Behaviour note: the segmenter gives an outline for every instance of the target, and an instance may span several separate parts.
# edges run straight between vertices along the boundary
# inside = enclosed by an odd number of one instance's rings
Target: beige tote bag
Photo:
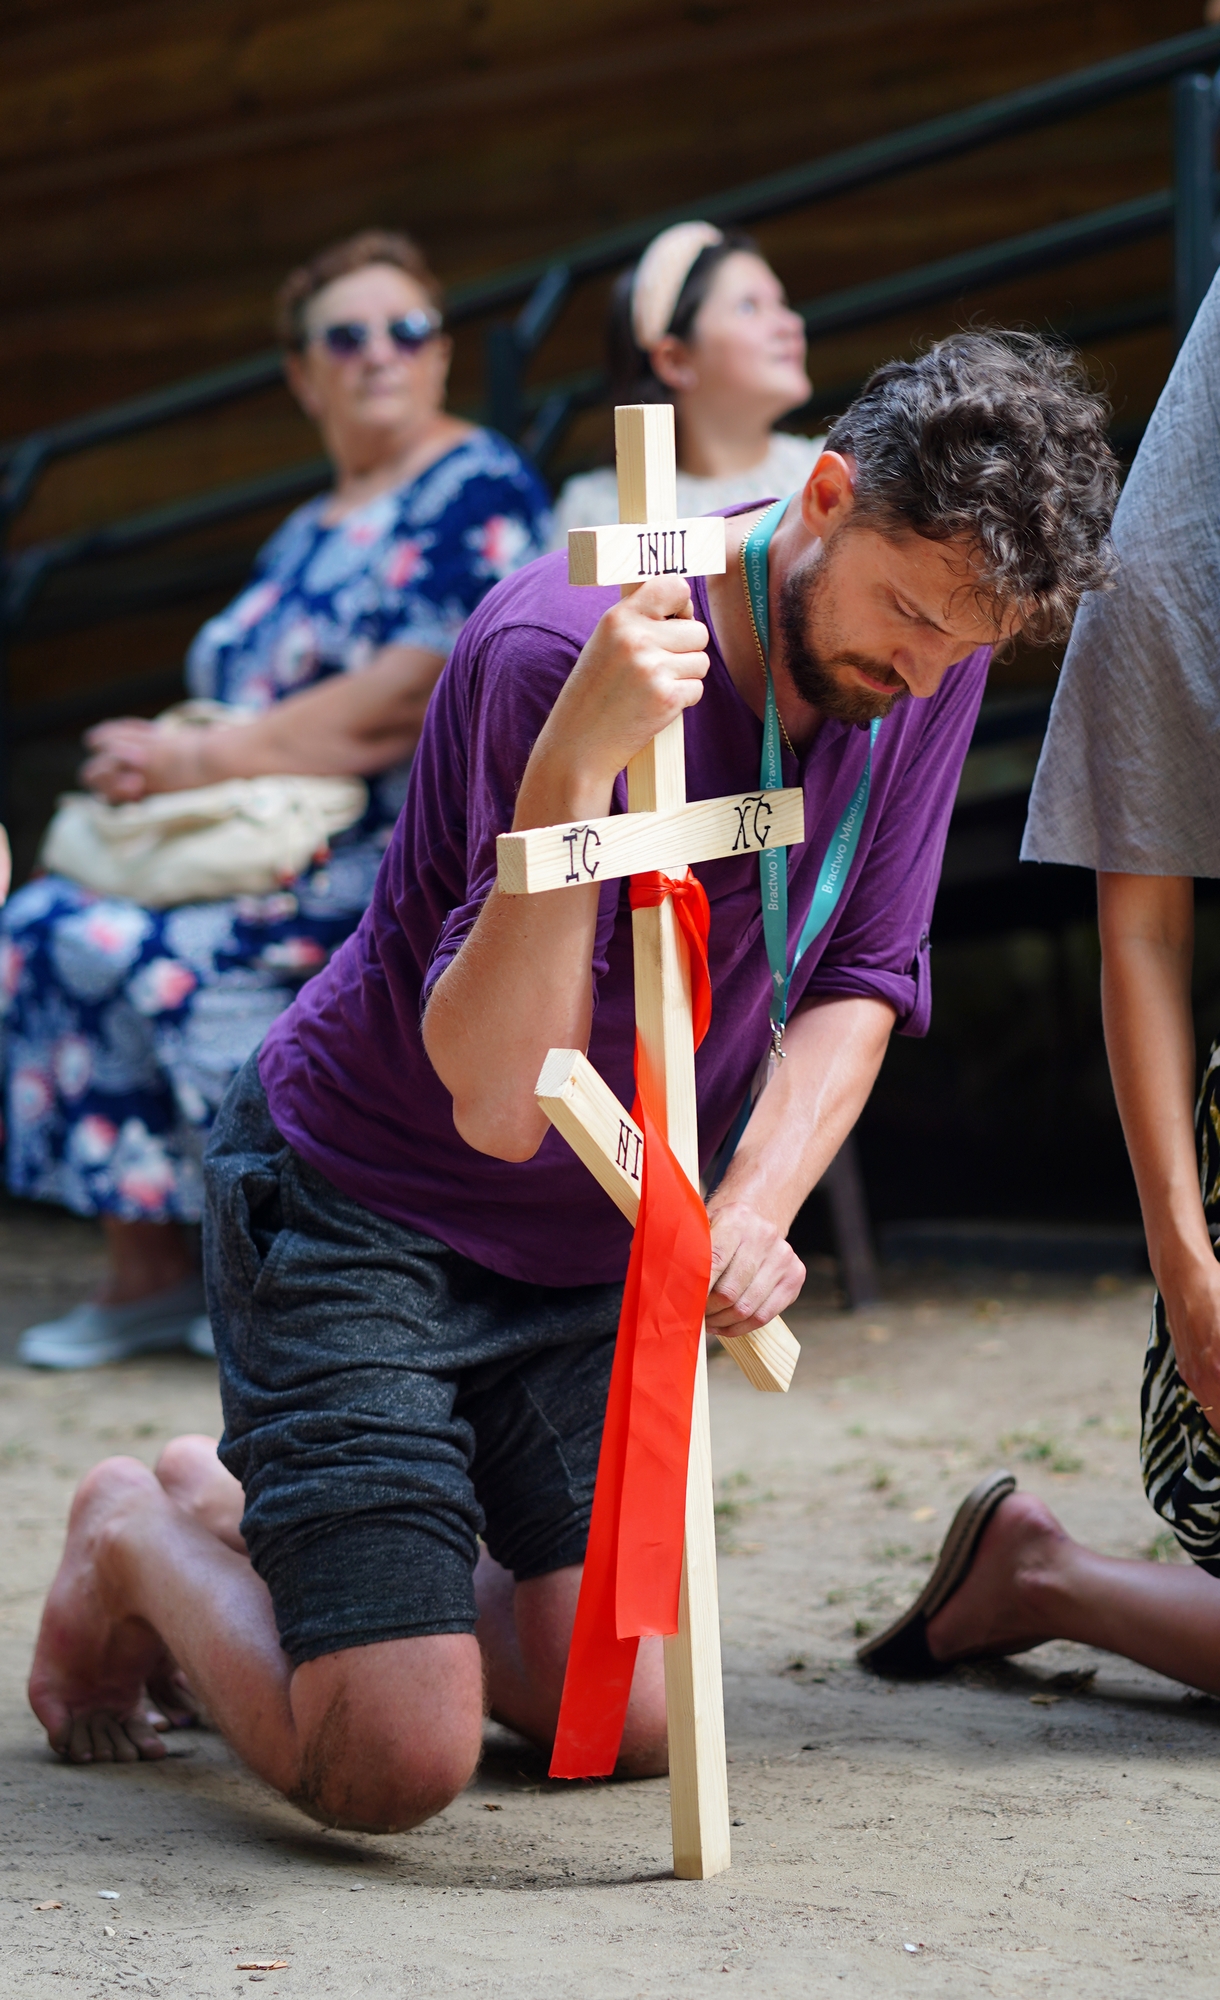
[[[155,794],[127,804],[111,805],[88,794],[63,795],[45,836],[39,858],[42,866],[101,894],[126,897],[152,908],[272,891],[299,875],[315,858],[325,854],[334,835],[358,822],[367,807],[368,787],[358,778],[274,774],[255,778],[236,777],[192,790]],[[174,728],[249,721],[252,712],[192,701],[167,712],[160,720]]]

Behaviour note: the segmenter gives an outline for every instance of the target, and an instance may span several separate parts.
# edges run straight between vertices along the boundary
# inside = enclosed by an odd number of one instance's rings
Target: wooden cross
[[[498,887],[508,894],[530,894],[655,870],[679,874],[689,863],[795,843],[804,838],[803,793],[793,789],[686,802],[683,718],[679,717],[628,763],[628,814],[502,835],[498,842]],[[693,1405],[678,1634],[664,1641],[674,1869],[679,1878],[705,1879],[730,1865],[730,1849],[719,1632],[706,1354],[700,1341]],[[569,578],[579,584],[619,583],[627,594],[654,576],[724,573],[725,525],[722,518],[677,519],[673,409],[667,404],[620,407],[615,412],[620,523],[569,534]],[[665,1136],[682,1169],[697,1187],[699,1162],[691,992],[686,950],[670,898],[658,907],[633,911],[636,1018],[641,1050],[664,1106]],[[634,1121],[580,1051],[551,1050],[538,1080],[537,1097],[548,1117],[633,1224],[638,1211],[643,1137]],[[723,1343],[751,1382],[761,1390],[786,1391],[800,1350],[782,1319]]]

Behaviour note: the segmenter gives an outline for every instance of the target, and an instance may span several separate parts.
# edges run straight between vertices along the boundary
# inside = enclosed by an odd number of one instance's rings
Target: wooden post
[[[683,719],[679,718],[628,764],[628,818],[639,816],[635,829],[611,818],[499,836],[498,885],[503,894],[545,893],[630,872],[684,869],[689,861],[789,844],[803,839],[803,797],[799,791],[775,791],[686,804]],[[694,1387],[678,1634],[664,1641],[674,1869],[681,1878],[706,1879],[730,1865],[730,1851],[705,1340],[700,1341]],[[724,522],[677,520],[673,411],[667,404],[616,409],[620,524],[573,533],[569,575],[575,583],[620,583],[625,595],[653,576],[724,573]],[[699,1156],[689,961],[671,901],[632,913],[639,1057],[664,1134],[681,1168],[698,1188]],[[539,1100],[612,1199],[632,1218],[638,1210],[638,1157],[617,1155],[623,1135],[640,1140],[639,1131],[578,1051],[550,1051],[538,1081]],[[750,1381],[763,1390],[786,1390],[800,1349],[781,1319],[727,1344]]]
[[[684,1879],[705,1879],[729,1867],[731,1859],[718,1602],[706,1342],[700,1341],[694,1391],[678,1633],[664,1642],[674,1874]],[[655,1101],[664,1107],[667,1142],[690,1181],[698,1187],[699,1159],[692,1008],[688,964],[671,899],[654,908],[632,912],[636,1015],[641,1057],[655,1085]],[[677,518],[673,406],[658,404],[616,409],[616,450],[620,522],[659,523]],[[686,803],[683,717],[677,718],[627,765],[629,811],[664,811]]]

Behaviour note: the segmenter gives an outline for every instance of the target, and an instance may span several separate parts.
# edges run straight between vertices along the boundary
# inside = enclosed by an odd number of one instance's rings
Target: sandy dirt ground
[[[534,1751],[493,1728],[473,1786],[427,1828],[383,1841],[318,1830],[247,1775],[213,1733],[180,1733],[162,1766],[72,1770],[51,1758],[23,1698],[28,1654],[74,1481],[97,1458],[121,1450],[150,1461],[170,1433],[218,1425],[213,1371],[184,1357],[57,1379],[0,1366],[0,1962],[6,1996],[220,1996],[265,1986],[269,1996],[458,1994],[628,2000],[633,1996],[1073,1996],[1215,1995],[1220,1871],[1220,1706],[1112,1658],[1057,1644],[1004,1667],[964,1669],[931,1685],[895,1687],[861,1674],[851,1659],[856,1636],[906,1601],[924,1576],[956,1502],[981,1469],[1006,1462],[1080,1534],[1111,1553],[1168,1555],[1137,1479],[1135,1412],[1149,1291],[1119,1282],[1055,1286],[979,1276],[905,1287],[864,1319],[837,1313],[815,1287],[794,1319],[806,1352],[788,1398],[755,1396],[725,1357],[712,1364],[734,1867],[707,1885],[670,1879],[667,1784],[553,1786]],[[91,1233],[67,1221],[11,1213],[0,1219],[0,1353],[23,1322],[83,1295],[97,1257]]]

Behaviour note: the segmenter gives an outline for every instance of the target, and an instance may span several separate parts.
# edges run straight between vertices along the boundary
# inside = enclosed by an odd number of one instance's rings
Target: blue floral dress
[[[0,916],[0,1008],[3,1016],[8,1187],[16,1194],[127,1219],[198,1221],[201,1210],[200,1159],[211,1121],[231,1079],[277,1015],[359,922],[406,788],[407,763],[369,780],[369,808],[359,825],[336,838],[330,858],[280,892],[153,911],[122,899],[100,897],[60,876],[41,876],[15,895]],[[359,671],[386,645],[408,644],[448,655],[465,620],[491,585],[545,548],[548,502],[539,478],[503,438],[480,429],[402,488],[376,498],[331,527],[324,524],[325,496],[296,511],[261,550],[248,589],[197,634],[186,663],[191,694],[262,709],[332,674]]]

